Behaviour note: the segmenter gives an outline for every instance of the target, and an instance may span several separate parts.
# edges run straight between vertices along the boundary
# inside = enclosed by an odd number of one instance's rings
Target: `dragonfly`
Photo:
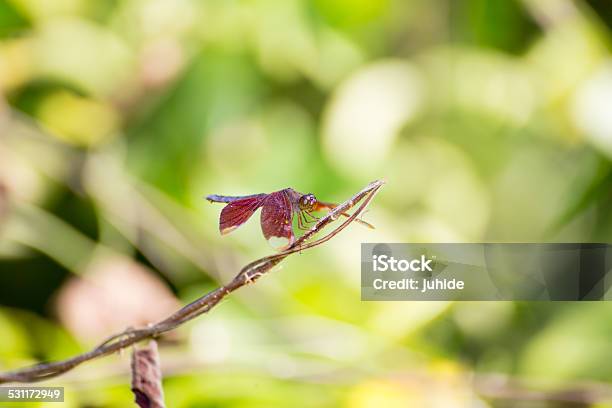
[[[277,250],[281,251],[291,246],[295,240],[293,228],[293,218],[297,216],[298,229],[307,230],[309,225],[320,219],[312,213],[314,212],[330,210],[337,206],[336,204],[319,201],[313,193],[304,194],[290,188],[286,188],[269,194],[264,193],[241,196],[207,195],[206,199],[212,203],[227,203],[220,213],[219,229],[222,236],[235,230],[243,224],[261,207],[262,208],[260,222],[263,235],[271,246]],[[362,220],[355,218],[356,221],[370,228],[375,229],[372,225]],[[348,217],[346,213],[341,214]]]

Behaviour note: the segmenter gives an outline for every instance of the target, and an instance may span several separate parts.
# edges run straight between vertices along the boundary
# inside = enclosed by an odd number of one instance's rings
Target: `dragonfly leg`
[[[303,219],[306,225],[311,224],[317,221],[319,218],[314,216],[310,213],[307,211],[302,211],[302,213]],[[310,216],[310,218],[306,217],[309,216]]]
[[[318,221],[320,218],[307,211],[304,211],[304,215],[310,217],[311,222]]]
[[[300,212],[298,215],[297,219],[298,223],[298,227],[299,229],[305,231],[309,229],[304,225],[303,212]]]

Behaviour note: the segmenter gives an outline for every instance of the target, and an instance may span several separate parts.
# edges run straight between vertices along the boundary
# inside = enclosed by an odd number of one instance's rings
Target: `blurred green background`
[[[360,242],[610,242],[612,235],[612,7],[608,1],[532,0],[232,0],[0,0],[0,370],[14,369],[41,360],[64,358],[85,350],[113,332],[155,321],[231,277],[246,263],[271,252],[261,233],[257,217],[223,239],[218,232],[219,206],[204,201],[205,194],[250,194],[290,187],[328,201],[342,201],[374,179],[385,177],[388,181],[364,217],[378,227],[374,232],[355,224],[322,247],[288,258],[277,271],[235,294],[210,313],[179,329],[161,349],[168,407],[611,407],[612,303],[532,303],[360,302]],[[86,364],[48,384],[66,386],[66,407],[127,407],[133,399],[129,389],[129,352]],[[523,392],[517,382],[550,396]],[[607,392],[572,392],[580,387]]]

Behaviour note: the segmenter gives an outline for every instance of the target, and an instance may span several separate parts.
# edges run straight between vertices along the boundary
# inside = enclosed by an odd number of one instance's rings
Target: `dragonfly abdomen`
[[[256,197],[265,195],[267,194],[257,194],[241,196],[232,196],[214,195],[215,194],[206,196],[206,199],[211,202],[228,203],[241,199]]]

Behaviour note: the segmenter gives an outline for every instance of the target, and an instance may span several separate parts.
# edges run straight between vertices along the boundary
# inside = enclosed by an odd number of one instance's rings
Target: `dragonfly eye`
[[[301,210],[312,210],[312,209],[317,201],[315,195],[310,193],[311,194],[306,194],[301,196],[299,200],[299,206]]]

